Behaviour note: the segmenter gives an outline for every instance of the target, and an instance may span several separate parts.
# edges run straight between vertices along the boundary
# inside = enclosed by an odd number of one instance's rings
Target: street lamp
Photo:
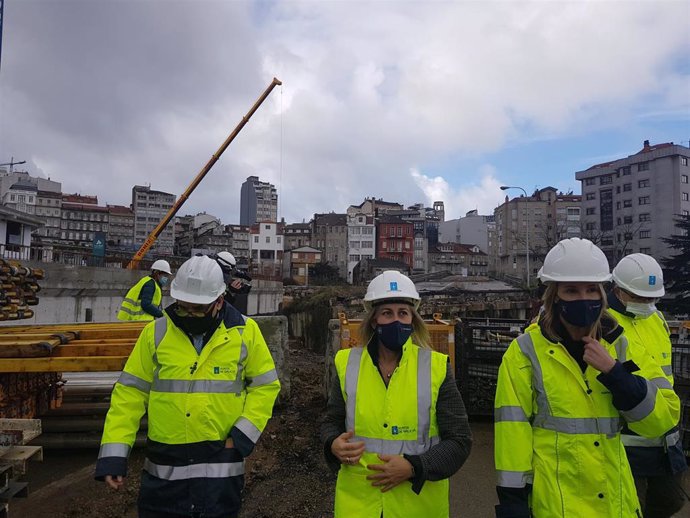
[[[529,208],[527,205],[526,212],[526,221],[527,225],[526,242],[526,255],[527,277],[527,286],[529,291],[530,285],[530,262],[529,255],[530,257],[529,240],[529,233],[530,229],[529,218]],[[527,203],[527,193],[524,188],[516,186],[504,186],[500,186],[500,190],[514,189],[518,189],[522,190],[525,195],[526,201]]]

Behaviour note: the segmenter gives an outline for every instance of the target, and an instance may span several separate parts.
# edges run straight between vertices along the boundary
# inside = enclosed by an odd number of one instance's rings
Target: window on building
[[[651,221],[651,217],[650,213],[641,213],[643,214],[639,214],[639,222],[647,222]]]
[[[596,193],[587,193],[586,196],[586,200],[595,200],[596,198]]]
[[[610,237],[603,237],[601,241],[601,245],[604,246],[612,246],[613,244],[613,239]]]
[[[680,182],[686,184],[688,183],[688,175],[681,175]]]
[[[623,208],[632,207],[632,200],[630,199],[623,201]]]
[[[638,203],[639,205],[643,205],[650,204],[650,196],[643,196],[638,198]]]
[[[641,239],[646,238],[650,238],[651,236],[651,231],[649,230],[640,230],[639,233],[639,238]]]
[[[681,165],[686,166],[688,165],[688,158],[686,157],[680,157],[680,159]]]
[[[682,191],[681,196],[682,201],[688,201],[689,199],[689,193],[685,192],[683,192]]]
[[[610,175],[600,176],[600,185],[611,184],[612,182],[612,176]]]
[[[616,209],[619,210],[621,209],[621,202],[619,201],[617,202],[616,203]]]
[[[590,207],[586,209],[586,215],[592,215],[596,214],[596,208],[592,207]]]
[[[649,247],[642,247],[639,249],[639,253],[648,254],[646,255],[651,255],[651,248]]]
[[[631,191],[632,189],[632,185],[631,183],[627,183],[623,185],[623,190],[624,192]]]
[[[633,219],[632,216],[624,216],[623,220],[623,224],[632,224]]]
[[[585,185],[588,186],[595,185],[596,183],[596,179],[594,178],[589,178],[585,179]]]
[[[592,222],[588,223],[586,223],[586,230],[595,230],[596,228],[596,224]]]
[[[687,210],[682,210],[682,214],[683,216],[687,216],[690,215],[690,212]]]
[[[259,242],[259,236],[254,236],[254,243],[258,244]]]
[[[631,167],[629,166],[623,166],[625,167],[621,167],[619,171],[622,175],[630,175],[631,173]]]
[[[621,225],[622,224],[622,220],[619,216],[619,218],[617,218],[617,225]]]
[[[648,179],[638,180],[638,188],[648,188],[650,185],[650,180]]]
[[[642,162],[638,164],[637,170],[640,171],[645,171],[649,170],[649,162]]]

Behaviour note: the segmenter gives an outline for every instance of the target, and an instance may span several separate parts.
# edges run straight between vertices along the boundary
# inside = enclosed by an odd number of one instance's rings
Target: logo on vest
[[[227,374],[231,372],[231,368],[229,367],[214,366],[213,369],[213,373],[216,374]]]
[[[391,427],[391,434],[393,435],[397,435],[407,433],[416,433],[416,429],[412,427],[408,426],[397,426],[395,425]]]

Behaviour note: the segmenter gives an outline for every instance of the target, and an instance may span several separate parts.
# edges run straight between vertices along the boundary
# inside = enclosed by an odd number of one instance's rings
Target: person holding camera
[[[243,313],[247,313],[247,297],[252,287],[251,283],[252,279],[248,274],[243,271],[238,269],[236,265],[236,260],[233,254],[227,251],[223,251],[216,254],[214,258],[221,268],[227,287],[225,295],[225,299]]]

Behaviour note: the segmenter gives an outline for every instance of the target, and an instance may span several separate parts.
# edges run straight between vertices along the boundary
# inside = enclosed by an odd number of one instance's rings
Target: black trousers
[[[682,487],[683,477],[686,472],[682,472],[675,475],[668,474],[668,475],[652,477],[635,477],[635,483],[640,504],[645,518],[670,518],[683,507],[687,499]]]

